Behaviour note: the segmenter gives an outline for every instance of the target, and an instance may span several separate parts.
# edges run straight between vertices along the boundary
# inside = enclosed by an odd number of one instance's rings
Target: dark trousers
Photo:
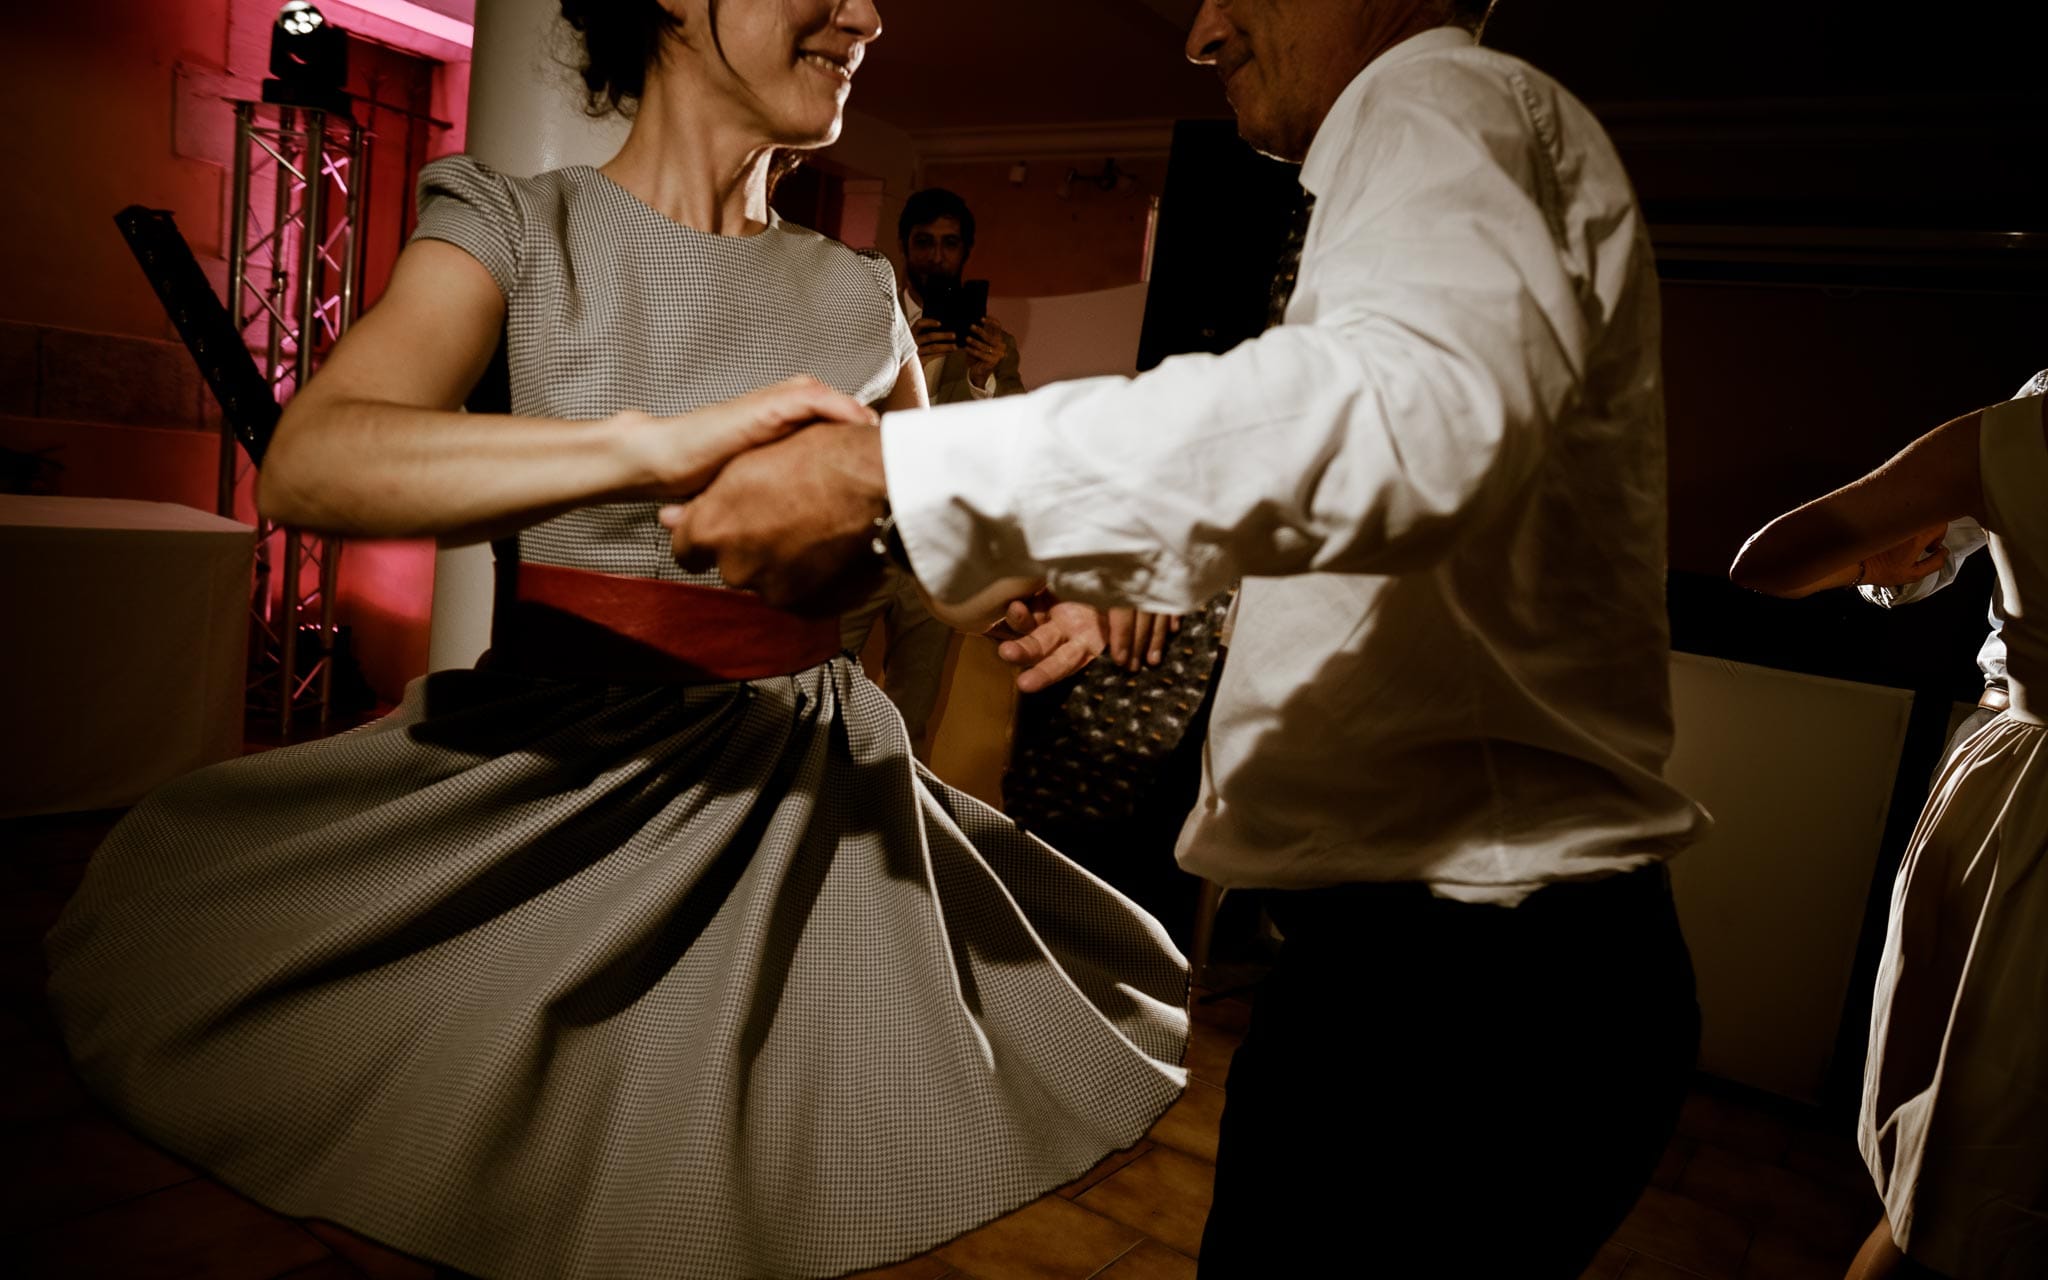
[[[1575,1280],[1641,1195],[1674,1129],[1697,1055],[1699,1018],[1690,959],[1679,928],[1662,865],[1603,880],[1548,886],[1513,909],[1443,901],[1414,883],[1269,894],[1268,909],[1286,939],[1275,970],[1256,993],[1249,1030],[1230,1067],[1214,1200],[1199,1258],[1202,1280],[1301,1275],[1359,1277],[1483,1276],[1517,1280]]]

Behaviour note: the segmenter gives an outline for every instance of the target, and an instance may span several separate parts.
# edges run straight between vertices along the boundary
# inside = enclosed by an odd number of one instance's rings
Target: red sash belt
[[[837,618],[805,618],[779,610],[744,592],[542,565],[502,562],[488,669],[540,676],[620,682],[711,682],[753,679],[802,671],[839,655],[841,648]]]

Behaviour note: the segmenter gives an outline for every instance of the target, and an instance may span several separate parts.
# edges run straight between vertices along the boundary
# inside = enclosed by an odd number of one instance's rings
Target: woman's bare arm
[[[1951,421],[1921,437],[1876,470],[1834,492],[1777,518],[1749,539],[1730,568],[1730,578],[1742,587],[1784,597],[1801,597],[1827,588],[1858,583],[1897,586],[1934,572],[1942,564],[1942,553],[1925,554],[1929,543],[1939,540],[1947,521],[1960,517],[1982,518],[1983,498],[1978,456],[1981,413],[1972,413]]]
[[[506,302],[487,271],[469,253],[429,239],[403,250],[383,299],[343,336],[316,376],[288,404],[260,475],[259,508],[284,524],[359,537],[438,537],[445,543],[482,540],[517,530],[569,509],[602,501],[677,498],[701,488],[729,456],[816,418],[871,422],[866,407],[805,378],[691,414],[661,419],[633,411],[593,422],[461,413],[458,408],[487,367],[504,325]]]

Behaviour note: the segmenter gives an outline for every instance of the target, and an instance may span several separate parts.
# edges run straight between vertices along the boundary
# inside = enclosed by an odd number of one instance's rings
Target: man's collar
[[[1306,155],[1300,173],[1300,182],[1312,195],[1322,196],[1342,155],[1351,143],[1347,130],[1329,128],[1332,121],[1348,118],[1365,92],[1370,78],[1399,63],[1435,50],[1470,46],[1476,43],[1472,33],[1461,27],[1443,26],[1416,34],[1384,50],[1363,68],[1334,102]]]
[[[902,302],[907,322],[913,325],[922,317],[923,311],[922,305],[915,299],[908,285],[902,287]]]

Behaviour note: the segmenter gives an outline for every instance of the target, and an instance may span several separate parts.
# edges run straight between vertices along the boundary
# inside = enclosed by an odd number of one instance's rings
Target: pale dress
[[[2038,395],[1986,412],[1980,456],[1990,544],[2007,610],[2008,678],[2013,705],[1965,741],[1939,775],[1898,876],[1877,988],[1860,1126],[1860,1145],[1883,1199],[1894,1238],[1910,1257],[1958,1280],[2040,1280],[2048,1275],[2048,727],[2048,449]]]

